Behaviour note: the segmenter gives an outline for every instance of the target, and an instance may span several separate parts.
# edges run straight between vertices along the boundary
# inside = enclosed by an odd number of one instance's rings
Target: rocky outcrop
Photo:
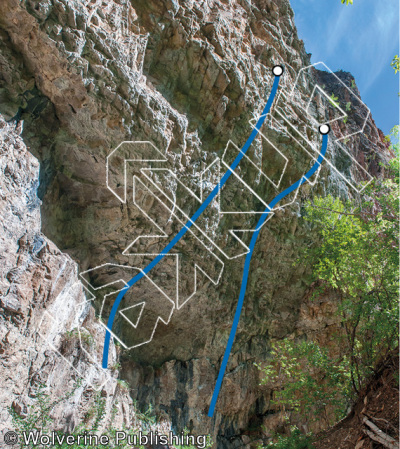
[[[105,375],[96,363],[99,348],[96,342],[87,338],[88,334],[104,334],[104,330],[95,318],[82,284],[78,279],[77,264],[67,255],[62,253],[40,230],[40,202],[36,193],[38,182],[39,163],[28,151],[22,139],[4,119],[0,116],[0,188],[1,234],[0,238],[1,258],[0,285],[0,376],[1,380],[0,403],[0,429],[3,435],[8,430],[15,430],[11,410],[22,419],[28,415],[33,418],[31,407],[37,407],[38,394],[48,395],[46,406],[53,405],[48,412],[51,428],[71,432],[79,422],[92,420],[96,414],[89,415],[90,410],[101,403],[104,408],[100,429],[106,428],[111,419],[116,426],[130,426],[135,417],[133,403],[126,388],[121,388],[116,381],[117,371]],[[113,363],[115,363],[116,351],[113,347]]]
[[[0,5],[0,111],[9,119],[24,124],[23,139],[40,162],[40,195],[43,233],[74,260],[82,273],[106,263],[120,266],[112,270],[88,271],[87,281],[96,289],[126,275],[122,266],[144,266],[151,255],[163,249],[164,238],[141,239],[134,252],[122,253],[137,238],[145,234],[156,235],[147,217],[152,213],[163,223],[165,235],[176,235],[182,224],[147,195],[139,196],[136,205],[119,199],[124,191],[120,176],[125,167],[124,157],[116,157],[106,179],[107,156],[123,141],[150,141],[165,159],[165,163],[193,193],[202,189],[199,174],[224,153],[229,140],[240,147],[253,129],[248,122],[261,112],[272,85],[271,66],[279,63],[285,66],[284,88],[294,85],[299,70],[309,64],[309,57],[297,35],[289,2],[285,0],[179,2],[175,0],[147,1],[3,0]],[[320,172],[321,183],[305,187],[291,206],[278,210],[260,235],[252,262],[250,278],[240,325],[214,418],[207,418],[207,411],[233,317],[242,271],[243,258],[226,261],[220,282],[215,286],[209,279],[217,279],[221,266],[194,238],[178,248],[190,263],[180,272],[181,294],[188,297],[193,290],[193,264],[206,266],[208,277],[199,278],[195,297],[173,315],[168,325],[159,324],[151,344],[121,353],[121,376],[130,384],[132,397],[143,407],[153,404],[157,413],[171,420],[176,430],[187,428],[195,433],[211,433],[219,448],[255,444],[269,439],[275,408],[270,405],[270,391],[259,387],[259,374],[253,363],[267,359],[271,340],[295,333],[300,308],[308,286],[307,266],[292,266],[300,248],[312,238],[301,218],[301,203],[316,194],[330,192],[344,196],[352,195],[346,183],[326,164]],[[381,171],[378,162],[388,156],[382,137],[369,116],[363,134],[349,142],[350,153],[359,163],[358,168],[345,153],[334,152],[332,162],[342,164],[347,176],[356,182],[366,179],[361,167],[376,175]],[[36,297],[29,285],[39,285],[54,302],[67,287],[77,286],[76,265],[41,236],[41,254],[54,269],[49,280],[43,267],[36,276],[44,282],[32,281],[34,268],[19,271],[28,298]],[[337,137],[366,118],[364,110],[337,79],[356,92],[350,73],[337,73],[338,77],[314,70],[313,79],[322,82],[351,111],[348,123],[332,130]],[[287,156],[289,163],[282,185],[302,176],[313,159],[303,154],[290,133],[265,130],[268,139]],[[208,236],[217,239],[223,249],[231,249],[226,239],[229,229],[252,229],[257,218],[248,216],[216,218],[211,213],[204,224]],[[162,190],[175,197],[183,211],[194,212],[196,204],[174,180],[160,175],[156,180]],[[260,206],[239,183],[232,185],[222,205],[236,209]],[[311,140],[318,137],[315,128],[294,102],[285,106],[285,115]],[[273,160],[259,137],[255,142],[254,159],[274,180],[282,160]],[[153,271],[151,280],[171,294],[176,267],[170,260]],[[38,256],[34,252],[40,245],[33,236],[21,239],[21,259],[10,257],[10,268]],[[24,323],[18,311],[30,310],[28,303],[11,290],[3,312]],[[72,309],[84,298],[81,284],[70,298],[72,311],[64,310],[63,327],[77,319]],[[247,179],[268,199],[275,190],[249,169]],[[132,332],[121,320],[116,326],[121,338],[129,338]],[[129,179],[135,174],[144,182],[139,163],[128,165]],[[310,82],[298,84],[303,97],[312,95]],[[102,296],[98,296],[88,314],[100,313]],[[103,334],[96,336],[96,361],[100,359]],[[318,113],[328,119],[331,110],[321,100]],[[103,327],[93,319],[91,332],[97,334]],[[134,185],[129,181],[126,196],[132,198]],[[38,208],[32,219],[39,233]],[[17,232],[11,236],[17,242],[24,235]],[[151,291],[147,300],[160,300]],[[47,360],[41,352],[37,364]],[[40,320],[44,313],[38,312],[35,320]],[[30,320],[29,332],[36,328]],[[62,365],[60,373],[70,369]]]

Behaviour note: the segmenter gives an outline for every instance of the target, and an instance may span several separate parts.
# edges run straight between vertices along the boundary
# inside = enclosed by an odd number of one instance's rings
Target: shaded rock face
[[[9,119],[24,120],[23,139],[41,163],[39,193],[44,234],[77,262],[82,272],[106,263],[143,267],[151,258],[137,254],[158,253],[165,245],[165,238],[140,239],[140,245],[129,255],[121,254],[139,235],[156,235],[148,217],[152,212],[161,221],[166,236],[175,235],[183,226],[143,190],[133,205],[132,174],[144,182],[140,163],[128,165],[127,202],[120,201],[106,186],[106,157],[123,141],[150,141],[166,160],[167,164],[194,193],[201,189],[199,174],[223,153],[229,139],[240,148],[252,131],[248,121],[261,113],[272,84],[271,66],[279,63],[285,66],[284,88],[292,86],[301,67],[309,65],[309,56],[298,38],[288,0],[178,2],[174,1],[108,1],[49,0],[35,1],[3,0],[0,6],[0,111]],[[196,295],[179,310],[175,311],[168,326],[160,323],[150,344],[123,352],[121,376],[131,384],[133,398],[143,407],[153,403],[158,413],[170,419],[178,432],[184,427],[195,433],[211,433],[218,447],[232,447],[255,444],[282,423],[270,401],[272,394],[259,386],[259,374],[253,363],[267,359],[271,340],[295,333],[300,306],[308,285],[308,267],[293,264],[301,247],[312,239],[301,218],[301,204],[305,199],[330,192],[344,196],[352,195],[346,183],[325,165],[315,186],[305,186],[291,206],[276,212],[259,237],[253,259],[244,309],[214,419],[206,415],[228,336],[240,287],[243,258],[225,261],[223,274],[217,286],[203,276],[198,282]],[[383,138],[369,117],[363,134],[350,142],[351,156],[374,175],[380,174],[378,162],[387,156]],[[187,299],[193,291],[193,263],[204,264],[210,278],[217,279],[221,266],[201,245],[189,239],[176,249],[189,261],[180,272],[180,294]],[[306,172],[311,160],[300,155],[299,146],[289,135],[265,128],[266,136],[290,159],[282,185],[288,185]],[[229,229],[252,229],[258,218],[245,216],[219,218],[211,213],[207,217],[207,235],[218,240],[224,250],[232,250],[225,238]],[[363,120],[364,113],[332,75],[314,70],[313,77],[335,94],[341,104],[350,105],[348,128]],[[238,184],[231,184],[222,206],[236,210],[248,210],[261,205]],[[196,210],[196,203],[178,187],[176,180],[161,176],[152,178],[190,214]],[[175,265],[168,260],[152,272],[152,279],[169,294],[174,285]],[[96,288],[127,275],[122,267],[88,273],[88,281]],[[254,158],[272,178],[278,173],[281,161],[258,157],[264,151],[261,137],[254,143]],[[124,190],[120,176],[124,169],[124,157],[114,159],[108,182],[120,196]],[[312,129],[309,138],[316,138],[315,125],[306,122],[294,105],[284,111],[295,126]],[[346,156],[334,155],[357,183],[366,177]],[[275,189],[248,170],[249,181],[267,198],[272,198]],[[16,314],[23,306],[18,296],[9,295],[4,309]],[[115,330],[121,339],[130,339],[133,330],[120,318]],[[343,72],[336,75],[350,88],[352,75]],[[311,95],[309,83],[299,86],[304,95]],[[101,312],[101,294],[94,305],[97,313]],[[32,237],[26,244],[28,249],[39,245]],[[159,301],[159,294],[149,293],[148,301]],[[39,224],[38,208],[30,220]],[[322,116],[329,119],[329,110],[322,108]],[[338,138],[343,129],[332,129]],[[96,337],[100,354],[102,338]],[[270,426],[264,435],[260,425]]]

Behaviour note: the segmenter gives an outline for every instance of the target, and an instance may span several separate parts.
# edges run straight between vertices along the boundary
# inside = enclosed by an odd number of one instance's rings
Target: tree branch
[[[340,211],[332,210],[332,209],[320,206],[318,206],[311,204],[312,207],[329,211],[333,213],[342,214],[340,215],[355,216],[361,218],[365,215],[371,216],[376,218],[377,214],[363,212],[360,214],[352,213],[348,213]],[[396,217],[388,215],[383,215],[382,217],[386,219],[391,220],[395,219]]]
[[[389,449],[399,449],[399,444],[393,438],[386,434],[374,424],[365,417],[364,416],[363,421],[371,430],[366,429],[362,430],[372,439],[380,443]]]
[[[385,419],[381,418],[379,418],[369,415],[366,413],[364,414],[374,421],[381,421],[385,423],[385,424],[389,426],[396,431],[397,431],[397,428],[391,423]]]

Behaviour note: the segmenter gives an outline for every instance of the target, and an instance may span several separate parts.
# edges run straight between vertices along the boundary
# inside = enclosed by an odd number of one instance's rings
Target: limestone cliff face
[[[0,180],[1,254],[0,289],[0,376],[1,380],[0,403],[0,433],[14,428],[8,408],[12,409],[22,418],[26,416],[31,405],[36,403],[38,392],[43,391],[50,395],[50,404],[58,403],[51,412],[52,428],[70,431],[87,416],[100,393],[104,404],[104,418],[101,427],[105,428],[110,421],[116,421],[120,427],[131,424],[135,416],[132,401],[126,389],[121,389],[117,384],[115,370],[105,375],[96,363],[101,349],[94,340],[87,338],[89,333],[101,335],[105,331],[95,319],[92,306],[78,277],[77,264],[67,255],[63,253],[41,233],[40,204],[37,194],[39,163],[28,151],[22,139],[14,130],[14,125],[9,125],[0,116]],[[115,363],[116,351],[113,346],[111,363]],[[77,382],[83,378],[84,382]]]
[[[180,1],[150,1],[3,0],[0,5],[0,113],[20,124],[23,119],[23,139],[40,162],[40,197],[43,235],[22,238],[18,251],[46,258],[55,271],[68,270],[63,281],[72,286],[77,284],[77,265],[48,242],[48,237],[77,263],[81,272],[106,264],[143,267],[150,259],[145,254],[159,252],[165,244],[163,238],[140,239],[140,244],[128,255],[122,252],[141,235],[155,235],[148,217],[153,213],[163,223],[165,235],[174,236],[183,226],[143,191],[136,203],[122,201],[106,187],[106,157],[123,141],[150,141],[157,150],[145,148],[142,159],[151,159],[150,151],[159,151],[183,183],[196,193],[203,188],[198,175],[223,153],[229,140],[241,147],[252,130],[249,120],[261,113],[272,84],[271,68],[275,63],[285,65],[284,87],[294,85],[299,70],[309,64],[309,57],[297,35],[289,2],[285,0]],[[295,333],[302,301],[308,286],[307,267],[293,265],[299,250],[311,237],[301,218],[301,203],[312,195],[330,192],[344,196],[353,195],[346,184],[329,166],[322,167],[319,184],[305,187],[291,206],[276,212],[261,234],[254,255],[244,309],[214,419],[206,415],[233,317],[241,278],[243,258],[225,261],[223,274],[217,286],[204,277],[198,280],[197,292],[181,310],[175,311],[168,325],[159,325],[150,344],[121,353],[121,376],[130,383],[132,397],[143,407],[150,403],[179,430],[186,426],[193,433],[211,433],[219,449],[266,442],[281,419],[270,404],[271,393],[259,386],[259,374],[253,363],[267,359],[270,341]],[[366,179],[360,167],[379,176],[379,161],[387,157],[384,139],[369,116],[363,134],[350,142],[349,148],[359,167],[348,156],[333,152],[332,161],[341,165],[355,183]],[[203,266],[210,278],[217,278],[221,266],[194,238],[178,248],[187,263],[180,273],[180,294],[187,298],[193,291],[194,262]],[[17,260],[17,243],[28,227],[40,233],[39,206],[14,231],[4,274],[5,280],[12,266],[20,273],[23,295],[33,296],[30,269],[22,269],[26,255]],[[289,161],[282,186],[302,176],[313,159],[300,157],[300,144],[286,133],[265,130],[270,141],[284,152]],[[257,223],[254,216],[216,218],[210,214],[204,224],[207,233],[227,251],[236,249],[226,238],[229,229],[249,229]],[[358,126],[365,113],[332,74],[314,71],[313,75],[352,110],[346,127]],[[182,210],[193,213],[196,205],[175,180],[161,175],[153,179],[178,202]],[[260,206],[239,184],[233,184],[222,205],[237,211]],[[152,280],[170,295],[176,268],[170,259],[152,272]],[[127,276],[122,267],[112,270],[90,271],[87,280],[94,288]],[[294,103],[285,107],[285,115],[310,138],[317,139],[314,124],[309,124]],[[257,138],[253,158],[274,178],[282,162],[263,156],[263,141]],[[124,191],[121,179],[125,162],[123,156],[115,158],[107,181],[121,197]],[[12,288],[2,302],[5,315],[30,309]],[[128,165],[127,199],[133,196],[132,174],[143,180],[139,163]],[[274,190],[249,170],[248,179],[268,199]],[[56,286],[61,277],[55,273],[46,280],[45,268],[42,275],[48,292],[61,292],[66,285]],[[75,319],[73,308],[82,298],[82,286],[75,297],[69,297],[72,309],[60,319],[66,325]],[[119,321],[116,330],[121,338],[131,338],[131,329]],[[338,73],[338,77],[350,88],[353,83],[350,73]],[[305,96],[311,95],[311,84],[303,81],[298,87]],[[102,299],[98,295],[89,314],[99,313]],[[328,118],[330,112],[321,102],[319,113]],[[96,336],[99,361],[103,336]],[[158,293],[149,292],[148,302],[159,300]],[[93,319],[93,333],[104,329]],[[22,171],[30,181],[36,176],[27,169]],[[47,357],[41,353],[36,363],[45,363]],[[343,131],[339,126],[332,130],[338,138]],[[60,374],[69,369],[60,362]],[[46,297],[46,308],[54,301]],[[37,309],[37,321],[44,314]],[[28,333],[35,327],[27,323]],[[15,193],[17,204],[22,198]]]

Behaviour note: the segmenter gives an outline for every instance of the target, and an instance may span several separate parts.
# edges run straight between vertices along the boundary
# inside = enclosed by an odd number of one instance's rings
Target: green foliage
[[[330,102],[334,107],[338,107],[338,104],[336,102],[338,99],[339,98],[335,96],[334,93],[332,93],[329,99]]]
[[[64,333],[64,340],[67,341],[78,341],[80,338],[83,344],[91,348],[94,344],[94,340],[91,334],[83,329],[81,329],[80,335],[78,330],[77,329],[73,329]]]
[[[64,339],[67,341],[71,341],[80,339],[79,338],[79,334],[77,329],[73,329],[69,331],[66,331],[64,334]]]
[[[398,289],[399,231],[398,160],[394,159],[386,169],[388,178],[383,180],[375,180],[367,186],[360,202],[353,201],[343,202],[329,196],[325,198],[315,198],[313,203],[309,202],[306,206],[306,220],[313,224],[318,236],[317,241],[303,253],[302,263],[307,262],[312,264],[315,279],[323,281],[326,286],[335,290],[338,295],[338,308],[345,333],[343,352],[349,359],[349,366],[353,391],[357,393],[380,359],[386,355],[397,344],[398,322]]]
[[[328,425],[334,424],[334,420],[330,420],[328,407],[336,412],[335,420],[340,419],[346,407],[349,394],[348,390],[343,390],[343,386],[347,385],[348,369],[348,361],[346,357],[333,361],[329,356],[328,350],[311,341],[294,342],[287,338],[274,344],[271,351],[269,363],[263,367],[259,367],[263,373],[262,383],[267,385],[274,390],[274,398],[272,402],[286,410],[296,411],[311,421],[325,419]]]
[[[345,106],[345,110],[348,112],[352,111],[351,110],[351,102],[347,102]],[[348,120],[348,116],[347,116],[343,119],[343,123],[345,123],[346,124]]]
[[[89,347],[93,347],[94,343],[94,339],[93,337],[88,331],[84,330],[81,328],[80,336],[81,338],[82,344],[86,345]]]
[[[400,73],[400,59],[398,55],[397,56],[396,54],[391,63],[391,65],[395,71],[396,75],[399,71]]]
[[[92,433],[96,433],[99,429],[101,422],[105,416],[105,410],[106,402],[105,398],[101,397],[101,393],[99,391],[95,396],[93,408],[94,410],[94,418],[93,423],[90,430]],[[82,432],[83,431],[88,429],[81,428]]]
[[[400,152],[400,126],[398,125],[397,125],[392,128],[391,133],[387,136],[385,137],[387,142],[391,142],[389,149],[393,151],[398,159]],[[397,158],[392,161],[392,165],[397,163],[398,162]],[[396,169],[396,167],[392,167],[392,171]]]
[[[351,81],[351,88],[354,89],[356,88],[356,85],[354,77]]]
[[[348,4],[353,4],[353,0],[341,0],[341,3],[343,4],[350,5]]]
[[[129,391],[129,385],[126,381],[119,379],[117,379],[117,383],[121,390],[124,391]]]
[[[264,376],[263,382],[274,390],[274,402],[286,410],[294,410],[307,419],[325,419],[328,423],[333,411],[338,419],[342,417],[376,367],[398,344],[399,238],[399,180],[398,159],[394,159],[384,168],[386,179],[375,179],[365,187],[362,197],[355,200],[343,201],[334,197],[316,198],[305,205],[305,219],[312,229],[313,240],[303,252],[298,263],[313,266],[313,279],[319,287],[313,292],[316,298],[325,290],[333,291],[336,302],[339,326],[337,332],[332,334],[324,347],[316,341],[294,341],[285,339],[273,345],[270,359],[262,369]]]
[[[26,431],[27,432],[32,429],[40,429],[44,431],[48,430],[52,420],[50,413],[58,404],[72,397],[75,392],[79,387],[81,382],[79,380],[75,385],[71,392],[70,392],[63,397],[52,401],[50,399],[50,395],[46,390],[45,385],[41,384],[37,388],[35,400],[35,406],[30,409],[30,413],[24,418],[19,415],[12,407],[8,407],[8,410],[12,418],[14,429],[18,432]]]
[[[117,361],[111,365],[110,366],[110,370],[115,371],[119,371],[121,369],[121,365],[119,361],[118,363]]]
[[[147,429],[148,429],[152,428],[150,427],[156,425],[156,416],[155,418],[153,407],[151,403],[148,406],[147,410],[144,412],[140,412],[137,407],[137,403],[135,402],[134,401],[134,405],[136,409],[136,416],[141,422],[143,427]]]
[[[301,434],[301,433],[297,427],[292,427],[290,436],[278,436],[276,443],[270,443],[265,449],[313,449],[310,436],[305,435]]]
[[[40,384],[36,392],[35,403],[29,407],[29,412],[25,418],[21,416],[11,407],[8,408],[9,412],[12,417],[13,426],[15,431],[20,435],[24,432],[27,434],[34,429],[46,434],[50,432],[53,421],[51,414],[52,410],[59,404],[71,398],[80,386],[82,381],[78,380],[73,388],[70,392],[55,400],[51,400],[51,394],[47,392],[44,384]],[[96,406],[89,410],[85,419],[87,421],[92,419],[93,425],[88,427],[83,425],[75,429],[74,435],[82,434],[84,430],[94,433],[98,430],[98,426],[104,415],[104,399],[102,404],[99,394],[95,400]],[[83,448],[88,449],[92,446],[74,445],[69,447],[66,443],[56,446],[62,449],[70,448],[75,449]],[[33,448],[38,447],[32,442],[26,444],[20,439],[18,446],[12,446],[23,448]],[[56,432],[61,436],[62,432]]]

